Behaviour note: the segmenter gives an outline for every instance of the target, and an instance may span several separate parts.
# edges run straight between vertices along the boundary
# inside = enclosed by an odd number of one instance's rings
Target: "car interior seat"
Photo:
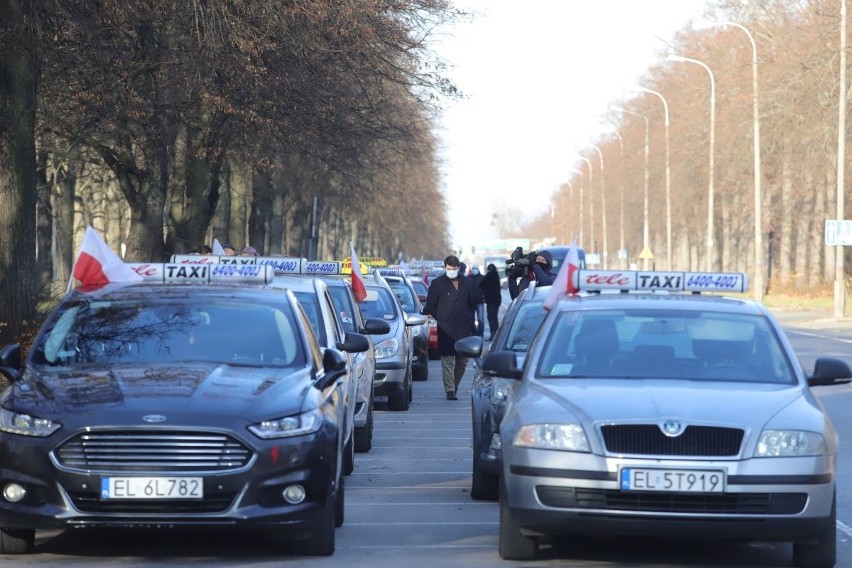
[[[619,340],[614,320],[598,318],[596,319],[589,319],[584,322],[575,339],[575,369],[571,374],[584,374],[591,373],[596,374],[605,373],[611,370],[614,358],[619,352]]]

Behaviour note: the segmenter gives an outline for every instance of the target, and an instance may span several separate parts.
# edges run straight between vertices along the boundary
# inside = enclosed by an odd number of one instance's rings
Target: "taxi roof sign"
[[[630,291],[713,292],[741,293],[748,291],[748,276],[743,273],[705,272],[624,271],[615,270],[578,270],[573,275],[573,286],[578,290],[594,290],[610,289]]]
[[[233,282],[253,284],[269,284],[275,275],[273,271],[269,266],[255,265],[217,264],[210,263],[196,264],[162,263],[128,263],[129,267],[142,277],[145,282],[178,283],[190,283],[205,284],[213,282]]]

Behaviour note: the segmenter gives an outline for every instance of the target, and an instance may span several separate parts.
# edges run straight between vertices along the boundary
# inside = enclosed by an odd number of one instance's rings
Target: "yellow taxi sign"
[[[341,262],[340,274],[351,274],[352,270],[351,258],[345,258],[339,262]],[[369,266],[363,261],[367,260],[363,258],[359,258],[359,263],[362,274],[369,274],[370,270],[370,266]]]

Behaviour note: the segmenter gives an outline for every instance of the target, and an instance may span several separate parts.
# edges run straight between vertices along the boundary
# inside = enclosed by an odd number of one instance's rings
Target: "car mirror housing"
[[[415,314],[411,315],[408,315],[405,320],[405,326],[418,326],[426,324],[426,320],[424,316],[419,314]]]
[[[358,333],[346,332],[344,342],[337,344],[338,349],[352,353],[356,353],[365,352],[370,349],[370,341],[365,335]]]
[[[19,343],[15,343],[6,345],[0,349],[0,367],[7,367],[16,370],[20,370],[21,362],[21,347]]]
[[[457,341],[455,344],[455,349],[457,353],[467,357],[476,358],[480,357],[482,353],[483,341],[480,336],[470,336]]]
[[[852,381],[852,370],[846,362],[842,360],[834,358],[818,358],[815,363],[813,374],[808,379],[809,386],[824,386],[836,384],[844,384]]]
[[[367,318],[364,323],[364,333],[372,335],[382,335],[390,333],[390,326],[388,322],[377,318]]]
[[[510,351],[501,351],[489,354],[483,361],[482,366],[483,373],[492,376],[497,376],[520,380],[523,375],[523,370],[517,366],[517,359],[515,353]]]

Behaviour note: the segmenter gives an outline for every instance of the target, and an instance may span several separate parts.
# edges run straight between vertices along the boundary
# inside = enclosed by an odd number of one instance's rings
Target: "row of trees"
[[[445,215],[431,124],[440,99],[457,94],[428,46],[433,30],[463,16],[445,0],[268,0],[1,0],[0,5],[0,198],[0,327],[0,344],[15,339],[38,314],[38,302],[65,286],[83,228],[90,224],[103,231],[113,249],[123,248],[127,260],[162,260],[213,240],[253,245],[263,253],[340,258],[353,240],[360,255],[433,255],[446,249]]]
[[[758,65],[763,260],[772,284],[787,289],[825,287],[835,276],[834,247],[824,246],[823,221],[837,218],[838,107],[841,96],[846,104],[849,86],[839,87],[841,0],[751,0],[720,0],[706,14],[707,22],[734,22],[744,27],[755,40]],[[705,63],[715,80],[715,123],[711,124],[711,83],[706,70],[697,65],[663,59],[644,76],[641,86],[660,94],[668,106],[673,270],[706,270],[708,249],[714,269],[755,273],[755,208],[754,189],[752,45],[745,31],[729,24],[683,28],[667,52]],[[554,196],[555,226],[548,210],[520,232],[544,237],[553,226],[558,241],[567,242],[582,233],[586,251],[605,254],[609,268],[625,267],[628,261],[636,263],[643,246],[646,120],[648,125],[649,238],[656,268],[665,270],[667,253],[665,108],[660,97],[641,91],[622,101],[612,101],[617,110],[603,119],[619,128],[591,142],[602,151],[603,163],[593,147],[582,151],[590,166],[579,158],[566,166],[568,180]],[[713,246],[707,247],[711,125],[715,126]],[[629,257],[617,259],[617,250],[623,246]]]

